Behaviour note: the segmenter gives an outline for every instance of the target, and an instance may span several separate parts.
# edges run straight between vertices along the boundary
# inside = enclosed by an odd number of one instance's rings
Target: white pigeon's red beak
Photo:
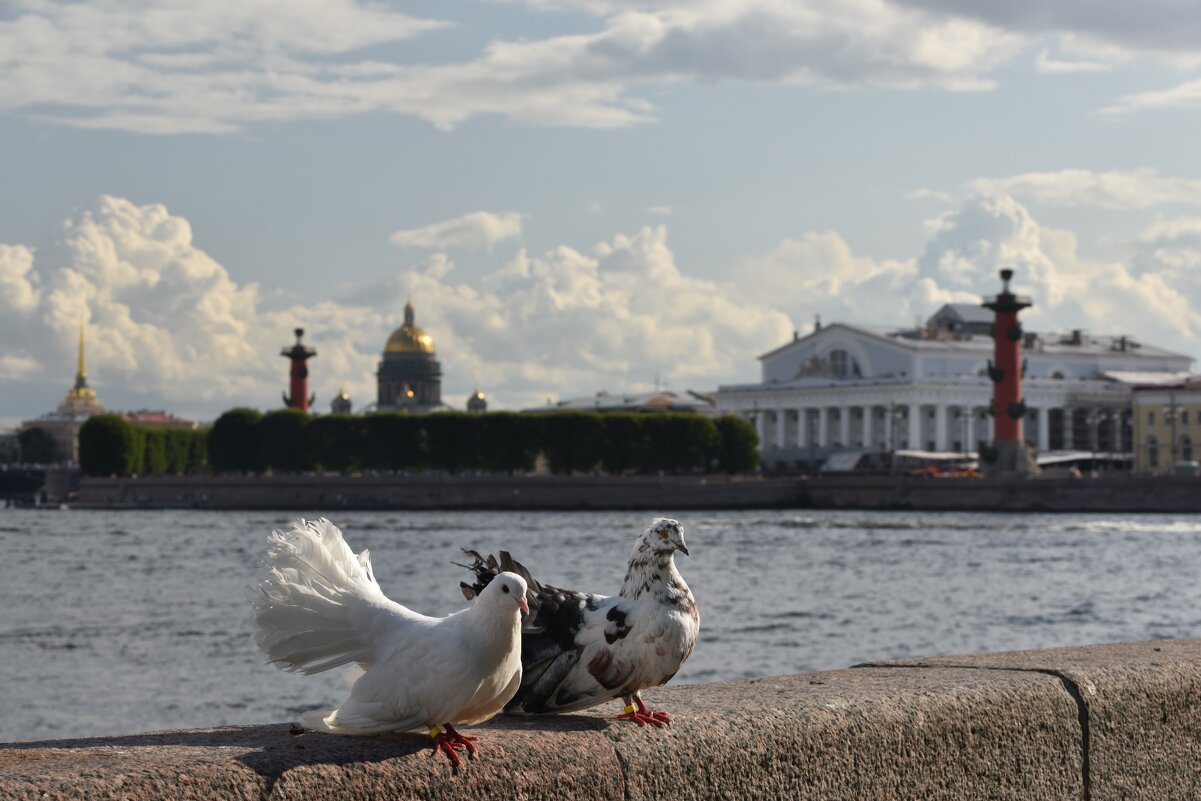
[[[529,616],[529,609],[528,604],[524,595],[516,597],[516,600],[521,610],[525,615]]]

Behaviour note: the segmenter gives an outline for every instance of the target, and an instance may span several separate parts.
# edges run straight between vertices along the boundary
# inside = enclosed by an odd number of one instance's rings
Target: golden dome
[[[434,338],[414,323],[414,312],[411,302],[405,306],[405,323],[392,333],[385,346],[385,353],[434,353]]]
[[[81,387],[74,387],[68,391],[66,398],[69,400],[80,400],[91,401],[96,400],[97,396],[96,392],[91,388],[86,385]]]

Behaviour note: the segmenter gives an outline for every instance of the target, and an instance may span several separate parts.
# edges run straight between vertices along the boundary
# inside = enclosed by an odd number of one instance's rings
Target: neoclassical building
[[[54,440],[62,460],[75,465],[79,461],[78,433],[84,422],[93,415],[100,414],[105,411],[94,389],[88,386],[85,354],[84,331],[81,325],[79,337],[77,369],[74,384],[55,411],[44,415],[36,419],[23,422],[21,429],[40,428],[48,432]]]
[[[415,323],[415,313],[411,303],[407,303],[404,312],[404,323],[392,333],[387,341],[377,372],[377,409],[382,410],[404,410],[416,412],[428,412],[444,408],[441,399],[441,367],[436,358],[433,338]]]
[[[992,312],[970,304],[947,304],[920,327],[875,326],[840,323],[823,326],[759,357],[763,367],[761,383],[719,387],[717,398],[719,412],[741,414],[758,428],[764,461],[773,466],[814,464],[839,451],[885,452],[903,450],[973,453],[979,442],[993,439],[990,411],[993,389],[987,370],[993,353]],[[1024,365],[1023,396],[1029,411],[1023,422],[1023,438],[1041,452],[1076,449],[1130,453],[1133,449],[1131,402],[1133,387],[1177,382],[1190,372],[1193,359],[1125,336],[1098,336],[1075,330],[1064,334],[1024,332],[1021,351]]]

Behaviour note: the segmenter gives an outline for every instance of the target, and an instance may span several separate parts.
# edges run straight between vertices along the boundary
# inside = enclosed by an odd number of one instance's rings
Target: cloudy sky
[[[822,319],[910,324],[949,300],[971,300],[996,288],[995,270],[1012,266],[1036,301],[1031,326],[1125,334],[1201,356],[1201,45],[1201,7],[1175,0],[513,0],[396,3],[354,0],[7,0],[0,5],[0,417],[5,424],[52,409],[71,383],[77,326],[87,323],[91,381],[110,408],[164,408],[205,420],[234,405],[277,407],[288,369],[278,352],[301,325],[320,354],[310,365],[319,408],[343,385],[360,405],[372,399],[379,351],[410,297],[444,364],[444,396],[457,407],[479,385],[497,408],[518,408],[599,390],[702,389],[756,379],[759,355]]]

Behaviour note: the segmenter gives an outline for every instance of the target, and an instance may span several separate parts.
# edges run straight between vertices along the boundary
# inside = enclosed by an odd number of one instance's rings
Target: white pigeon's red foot
[[[638,696],[633,696],[633,703],[627,704],[623,712],[614,717],[618,719],[631,720],[641,727],[650,724],[660,728],[670,725],[673,721],[672,717],[665,711],[650,710]]]
[[[478,742],[480,738],[476,736],[464,735],[458,732],[449,722],[445,727],[446,732],[454,747],[463,746],[473,758],[477,751],[473,743]]]
[[[433,726],[429,733],[433,741],[432,745],[433,749],[431,756],[435,756],[439,753],[444,753],[455,768],[461,767],[462,763],[456,751],[469,747],[472,754],[476,751],[465,738],[461,739],[457,732],[451,735],[438,726]],[[453,731],[448,724],[447,729]]]

